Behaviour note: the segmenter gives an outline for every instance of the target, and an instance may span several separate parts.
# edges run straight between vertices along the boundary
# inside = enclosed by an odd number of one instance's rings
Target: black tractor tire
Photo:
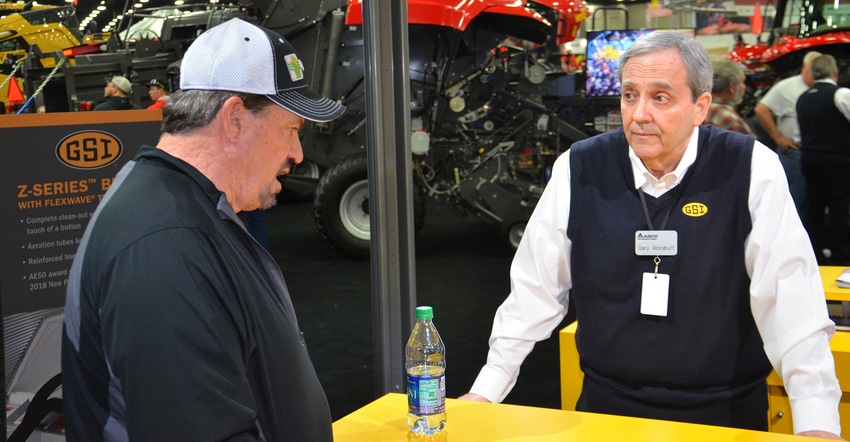
[[[523,235],[532,211],[531,210],[527,210],[506,218],[501,224],[499,236],[502,243],[511,250],[516,250]]]
[[[313,205],[315,220],[319,233],[334,248],[351,257],[366,259],[370,257],[370,231],[369,192],[366,155],[354,155],[345,158],[333,166],[322,176],[317,187]],[[425,210],[425,195],[417,188],[414,192],[414,232],[418,232],[424,224]]]

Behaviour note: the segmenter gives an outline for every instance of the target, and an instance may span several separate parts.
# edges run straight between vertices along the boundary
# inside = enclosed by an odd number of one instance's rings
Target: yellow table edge
[[[838,266],[820,266],[819,269],[826,299],[829,301],[850,301],[850,288],[841,288],[837,286],[836,280],[843,270],[847,269],[850,267]]]
[[[559,333],[561,400],[561,405],[564,410],[575,410],[575,405],[581,391],[583,375],[580,369],[579,360],[575,344],[575,334],[577,327],[577,322],[573,322],[562,329]],[[829,344],[834,357],[836,373],[843,392],[850,393],[850,331],[836,331]],[[784,391],[783,380],[774,370],[767,378],[770,394],[771,407],[777,407],[785,413],[785,428],[778,430],[782,425],[772,426],[781,419],[773,414],[777,411],[772,409],[769,416],[773,431],[786,431],[790,433],[790,411]],[[839,288],[835,281],[840,273],[848,267],[838,266],[820,266],[819,270],[824,288],[825,299],[829,301],[850,301],[850,288]],[[845,394],[842,398],[839,408],[842,416],[850,412],[850,394]],[[842,419],[842,428],[850,428],[850,415]]]
[[[683,441],[696,442],[774,442],[800,440],[794,436],[788,435],[693,424],[543,408],[504,404],[495,404],[447,399],[447,424],[445,437],[431,440],[472,441],[533,441],[537,442],[586,441],[679,442]],[[407,405],[407,395],[398,393],[388,393],[354,412],[333,423],[334,441],[339,442],[390,441],[405,441],[410,437],[406,419]]]

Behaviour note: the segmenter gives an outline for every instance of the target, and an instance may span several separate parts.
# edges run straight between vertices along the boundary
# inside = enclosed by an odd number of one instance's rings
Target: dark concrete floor
[[[320,236],[313,222],[311,202],[287,202],[267,211],[266,218],[271,250],[285,275],[311,356],[328,398],[334,421],[376,399],[376,395],[372,340],[372,309],[369,261],[348,258],[330,247]],[[486,359],[487,343],[495,311],[509,292],[509,268],[513,253],[499,243],[496,229],[473,218],[459,218],[448,208],[429,201],[425,223],[416,240],[417,305],[433,305],[436,325],[447,348],[447,396],[457,397],[466,392]],[[517,384],[504,402],[560,409],[559,370],[557,332],[551,338],[538,344],[524,364]]]

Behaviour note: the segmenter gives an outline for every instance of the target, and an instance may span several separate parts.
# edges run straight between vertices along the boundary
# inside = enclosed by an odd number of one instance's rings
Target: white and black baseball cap
[[[308,120],[319,122],[331,121],[346,111],[344,106],[308,90],[303,66],[292,45],[277,33],[250,23],[239,18],[235,18],[208,30],[198,37],[187,50],[182,61],[180,84],[181,90],[220,90],[263,95],[282,107]]]
[[[132,87],[130,81],[126,77],[122,76],[116,76],[112,78],[107,82],[114,84],[119,90],[126,94],[132,92]]]

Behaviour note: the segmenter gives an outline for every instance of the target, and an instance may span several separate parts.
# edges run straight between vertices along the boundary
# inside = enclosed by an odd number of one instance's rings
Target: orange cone
[[[752,18],[752,33],[757,36],[761,34],[763,30],[763,20],[761,14],[760,7],[759,3],[756,3],[755,6],[754,14]]]
[[[17,80],[13,77],[9,83],[7,97],[7,102],[11,104],[22,103],[24,102],[24,97],[17,82]]]

